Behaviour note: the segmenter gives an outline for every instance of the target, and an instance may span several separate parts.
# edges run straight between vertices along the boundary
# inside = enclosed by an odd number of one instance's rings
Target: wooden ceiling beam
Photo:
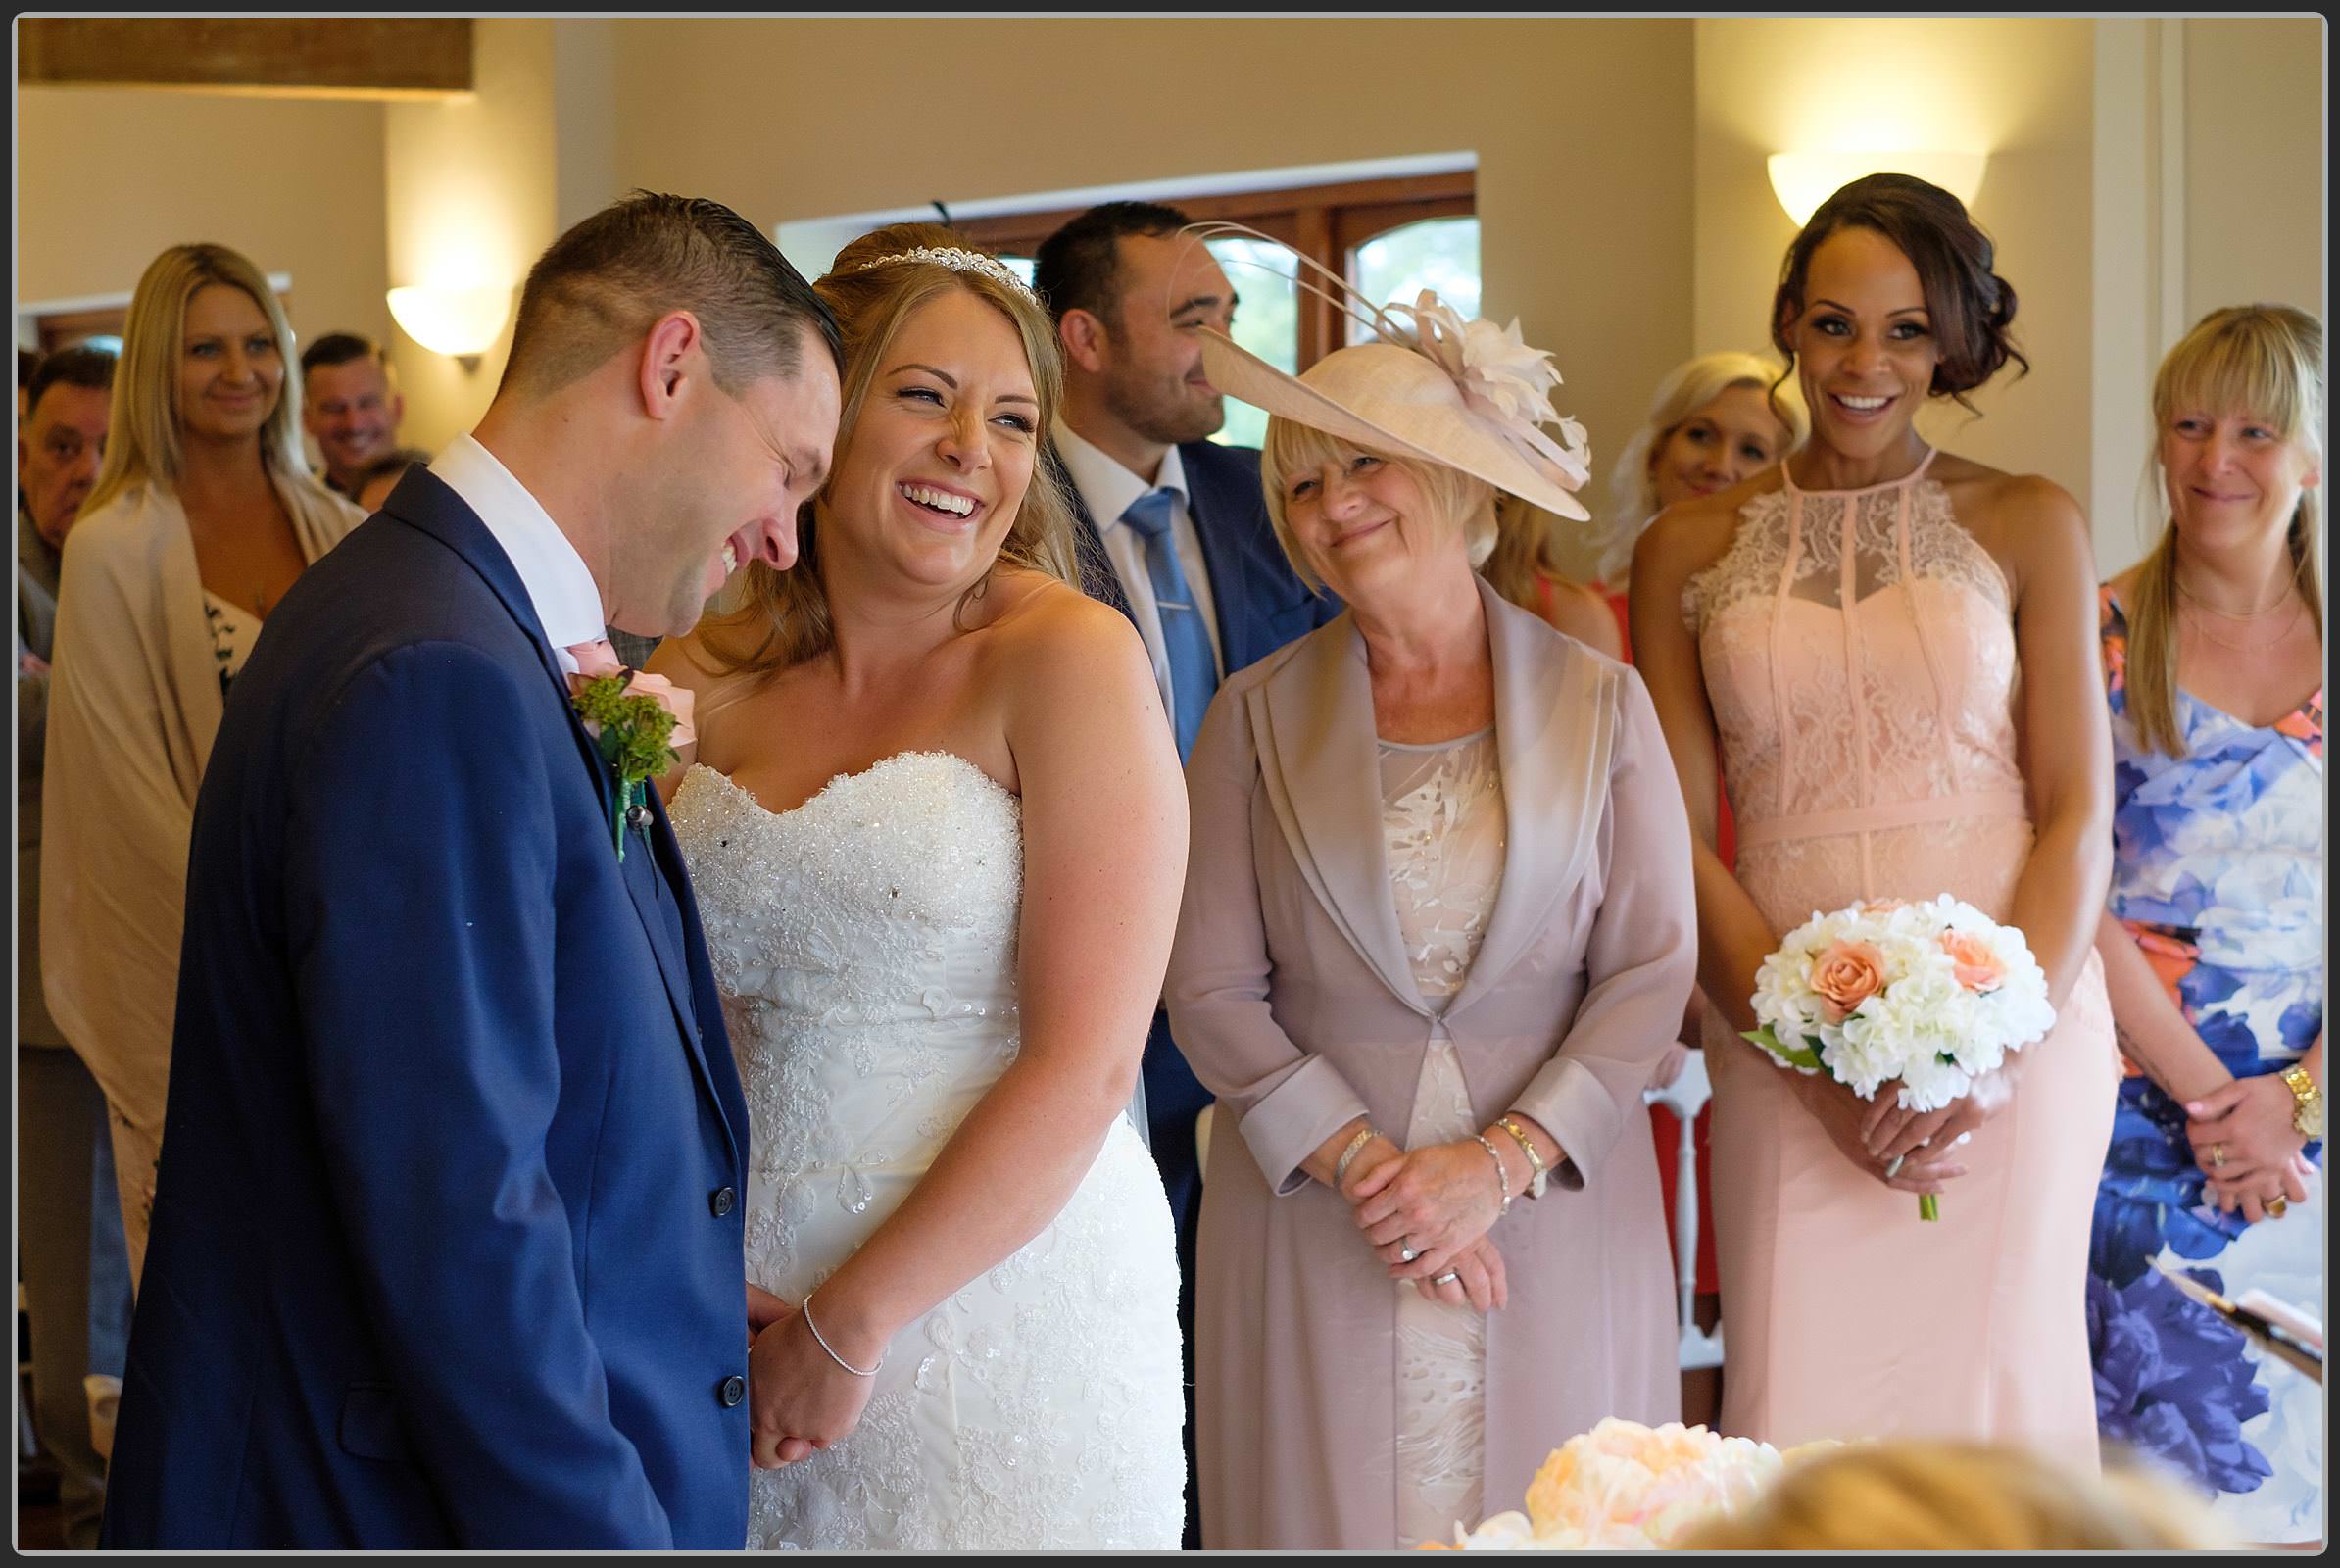
[[[474,90],[472,24],[469,19],[363,18],[334,19],[262,18],[21,19],[18,23],[19,86],[108,86],[362,99],[413,99],[466,94]]]

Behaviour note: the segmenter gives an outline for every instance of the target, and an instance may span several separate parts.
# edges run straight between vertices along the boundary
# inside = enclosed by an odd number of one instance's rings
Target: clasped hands
[[[1797,1080],[1802,1102],[1847,1159],[1886,1187],[1921,1195],[1940,1195],[1949,1183],[1970,1170],[1957,1152],[1969,1142],[1974,1131],[2012,1102],[2014,1084],[2006,1068],[1975,1078],[1968,1094],[1937,1110],[1919,1112],[1900,1107],[1895,1095],[1882,1091],[1867,1102],[1833,1079],[1816,1075]]]
[[[2297,1101],[2279,1074],[2233,1079],[2182,1105],[2188,1117],[2186,1131],[2193,1157],[2206,1177],[2205,1199],[2222,1212],[2240,1212],[2247,1224],[2282,1216],[2290,1203],[2305,1202],[2313,1166],[2303,1152],[2307,1138],[2292,1124]]]
[[[852,1434],[870,1398],[873,1380],[845,1372],[820,1346],[806,1326],[800,1306],[748,1283],[746,1290],[749,1346],[749,1397],[751,1413],[751,1461],[756,1469],[774,1469],[805,1458]]]
[[[1450,1305],[1468,1303],[1483,1314],[1502,1308],[1509,1300],[1503,1259],[1487,1233],[1501,1211],[1502,1181],[1484,1148],[1472,1138],[1405,1152],[1378,1133],[1358,1152],[1340,1188],[1366,1242],[1387,1265],[1391,1280],[1412,1280],[1426,1296]]]

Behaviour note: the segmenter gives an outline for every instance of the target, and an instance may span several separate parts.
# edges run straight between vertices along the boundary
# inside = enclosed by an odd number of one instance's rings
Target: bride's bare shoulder
[[[1000,596],[991,627],[1000,656],[1015,661],[1095,658],[1118,662],[1134,658],[1150,674],[1150,664],[1134,624],[1119,612],[1059,579],[1033,571],[1001,572],[992,591]]]
[[[742,649],[720,631],[710,638],[708,621],[692,632],[663,640],[644,664],[647,671],[693,695],[693,720],[699,739],[691,759],[728,772],[735,763],[733,726],[726,722],[727,711],[746,699],[769,688],[776,674],[756,662],[752,649]]]

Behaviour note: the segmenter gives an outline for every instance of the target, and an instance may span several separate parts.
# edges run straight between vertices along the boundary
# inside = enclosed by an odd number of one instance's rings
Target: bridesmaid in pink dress
[[[1978,388],[2012,357],[2013,290],[1990,270],[1991,246],[1952,195],[1906,175],[1877,174],[1847,185],[1823,206],[1791,247],[1775,306],[1775,341],[1798,374],[1814,418],[1810,444],[1784,463],[1716,496],[1671,509],[1641,538],[1632,573],[1632,641],[1671,745],[1695,828],[1702,987],[1712,1001],[1705,1046],[1715,1092],[1714,1166],[1727,1370],[1723,1430],[1779,1444],[1908,1435],[2020,1442],[2093,1464],[2096,1446],[2084,1290],[2094,1189],[2109,1141],[2118,1060],[2094,936],[2109,879],[2111,749],[2095,648],[2092,550],[2082,514],[2062,488],[1928,449],[1912,425],[1926,400]],[[1948,892],[2023,930],[2049,978],[2058,1026],[1955,1106],[1920,1117],[1785,1070],[1743,1041],[1756,968],[1786,929],[1865,897],[1926,898]],[[1735,876],[1713,852],[1717,756],[1739,831]],[[1941,1221],[1921,1224],[1915,1194],[1940,1194]]]

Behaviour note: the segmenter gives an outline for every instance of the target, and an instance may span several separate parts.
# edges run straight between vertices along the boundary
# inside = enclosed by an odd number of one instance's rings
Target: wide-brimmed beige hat
[[[1425,290],[1413,306],[1388,306],[1413,319],[1404,339],[1349,346],[1332,352],[1295,378],[1213,329],[1202,329],[1204,372],[1216,390],[1353,445],[1462,470],[1549,513],[1579,520],[1590,515],[1572,494],[1589,478],[1588,452],[1582,427],[1552,411],[1548,390],[1560,381],[1546,354],[1522,344],[1516,322],[1506,330],[1484,320],[1467,321]],[[1557,422],[1563,439],[1557,442],[1539,426]]]

